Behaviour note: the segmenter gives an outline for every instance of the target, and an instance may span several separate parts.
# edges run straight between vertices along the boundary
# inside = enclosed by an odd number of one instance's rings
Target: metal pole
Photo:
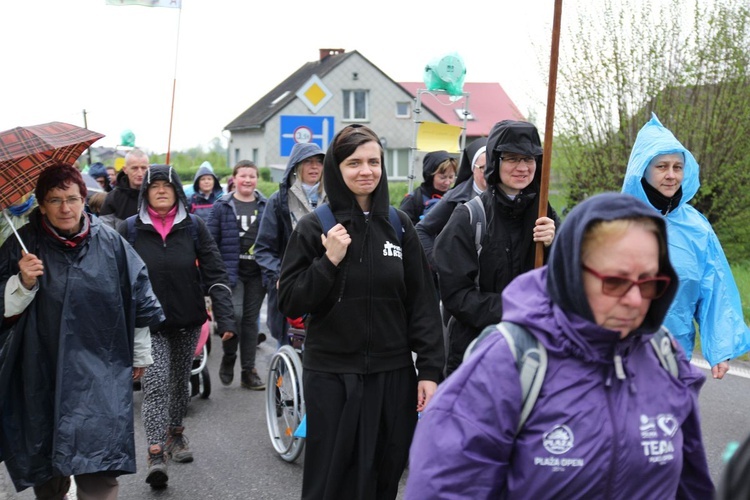
[[[539,196],[539,217],[547,217],[547,211],[549,188],[549,182],[553,135],[554,113],[558,67],[559,43],[562,6],[562,0],[555,0],[549,76],[546,116],[540,191]],[[544,246],[543,242],[537,242],[535,256],[535,268],[542,267],[544,258]]]

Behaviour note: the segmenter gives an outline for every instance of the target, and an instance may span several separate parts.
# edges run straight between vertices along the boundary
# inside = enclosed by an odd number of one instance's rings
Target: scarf
[[[166,242],[166,238],[172,228],[177,211],[177,205],[175,204],[164,217],[158,213],[149,206],[147,208],[149,214],[151,218],[151,223],[154,228],[161,236],[164,242]]]
[[[14,216],[21,216],[27,212],[33,205],[35,200],[35,197],[32,193],[25,202],[8,207],[9,212]]]
[[[74,248],[78,246],[88,237],[90,230],[89,218],[85,211],[83,212],[81,220],[82,220],[81,230],[76,234],[70,237],[63,236],[51,224],[46,216],[42,216],[42,227],[46,233],[52,237],[52,238],[68,248]]]

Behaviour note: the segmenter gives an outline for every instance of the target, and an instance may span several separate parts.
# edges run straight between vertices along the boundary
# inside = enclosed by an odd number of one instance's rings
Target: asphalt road
[[[140,415],[141,392],[135,392],[138,474],[120,477],[120,496],[121,500],[162,499],[270,499],[275,500],[298,499],[301,491],[303,455],[295,464],[289,464],[279,459],[271,445],[265,422],[265,393],[246,390],[239,386],[239,366],[234,384],[226,388],[220,384],[217,373],[220,353],[217,348],[209,358],[210,377],[213,386],[210,399],[193,398],[184,426],[196,459],[192,464],[169,463],[169,488],[162,490],[153,490],[145,483],[146,465],[146,445]],[[701,406],[704,436],[712,476],[717,480],[723,468],[722,455],[728,442],[743,439],[750,431],[750,366],[734,363],[735,373],[743,372],[743,376],[731,375],[720,381],[708,380],[701,394]],[[4,467],[0,473],[0,499],[34,499],[30,489],[20,494],[14,494]],[[263,373],[273,352],[272,343],[267,341],[258,350],[258,367]]]

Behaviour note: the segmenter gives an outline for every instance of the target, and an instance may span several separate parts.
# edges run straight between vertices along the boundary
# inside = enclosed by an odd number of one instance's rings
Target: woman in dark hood
[[[208,290],[219,332],[236,332],[227,272],[216,244],[202,219],[188,213],[188,204],[179,177],[170,165],[151,165],[140,189],[138,214],[127,219],[117,229],[130,242],[146,264],[153,289],[163,308],[167,320],[151,333],[153,363],[143,377],[143,393],[142,414],[148,442],[148,471],[146,482],[155,488],[165,487],[168,479],[166,461],[167,456],[175,462],[192,462],[193,456],[183,432],[183,422],[190,396],[187,389],[195,349],[202,326],[208,318],[205,307],[204,288]]]
[[[501,292],[514,277],[533,268],[535,243],[542,242],[547,249],[551,244],[559,221],[555,212],[548,203],[546,217],[538,217],[542,146],[536,127],[529,122],[505,120],[494,125],[487,140],[485,174],[487,189],[478,197],[485,214],[486,224],[481,236],[479,252],[476,245],[477,228],[466,205],[457,208],[436,240],[433,255],[440,280],[440,292],[444,307],[453,317],[449,324],[449,346],[447,372],[452,372],[461,362],[466,346],[487,326],[499,322],[502,317]]]
[[[435,239],[445,226],[456,207],[479,195],[486,190],[487,185],[484,173],[486,162],[486,138],[480,138],[473,141],[462,153],[455,187],[448,191],[435,206],[431,208],[415,226],[431,268],[435,271],[433,252]]]
[[[323,176],[330,206],[337,223],[326,235],[315,212],[302,217],[292,233],[282,262],[279,292],[279,308],[287,317],[307,316],[303,379],[308,421],[302,498],[371,498],[396,498],[418,412],[428,405],[439,380],[444,357],[438,307],[427,263],[417,236],[406,214],[398,212],[404,236],[400,239],[389,219],[389,196],[381,145],[375,132],[361,125],[350,125],[336,134],[325,156]],[[417,352],[416,374],[411,352]]]
[[[400,209],[406,213],[415,225],[420,221],[451,187],[455,179],[458,165],[456,159],[452,157],[445,151],[434,151],[426,154],[423,160],[423,183],[411,193],[407,194],[401,204]]]

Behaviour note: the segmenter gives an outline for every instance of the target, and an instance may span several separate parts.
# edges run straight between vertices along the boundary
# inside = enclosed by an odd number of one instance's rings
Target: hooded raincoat
[[[661,365],[649,340],[659,328],[677,288],[676,276],[666,255],[661,259],[659,272],[674,279],[663,297],[653,300],[643,323],[622,340],[619,333],[596,325],[583,286],[581,244],[586,230],[594,221],[636,217],[654,218],[662,234],[666,233],[664,221],[645,204],[623,194],[609,193],[590,198],[571,211],[557,234],[548,265],[519,276],[503,291],[504,320],[522,325],[546,347],[548,364],[539,396],[521,431],[516,435],[522,406],[519,372],[505,338],[497,332],[489,335],[466,361],[441,386],[417,426],[410,457],[406,499],[573,498],[622,499],[712,498],[713,489],[701,436],[697,394],[706,377],[690,365],[680,347],[675,346],[680,376],[675,377]],[[616,370],[616,357],[622,361],[622,372]]]
[[[66,245],[43,229],[40,209],[34,209],[29,223],[18,231],[29,251],[44,261],[44,268],[35,297],[18,318],[5,318],[0,335],[0,459],[4,460],[17,490],[46,482],[53,476],[66,476],[108,471],[115,474],[136,472],[132,398],[132,382],[135,327],[158,326],[164,319],[160,305],[152,290],[145,265],[136,252],[118,234],[95,219],[90,221],[88,236],[74,248]],[[10,276],[18,275],[21,249],[16,238],[9,238],[0,249],[0,289],[3,295]]]
[[[666,215],[670,257],[680,279],[680,287],[663,323],[682,345],[689,359],[694,349],[696,331],[694,320],[700,331],[702,354],[711,366],[739,356],[750,350],[750,330],[744,321],[740,295],[721,245],[708,220],[689,203],[699,189],[699,166],[692,154],[654,116],[639,132],[632,150],[625,177],[622,191],[650,203],[641,181],[652,159],[659,154],[682,153],[685,159],[683,180],[681,185],[682,195],[677,204]]]
[[[296,173],[296,166],[304,160],[319,155],[324,157],[324,152],[314,143],[298,143],[293,147],[278,191],[269,197],[260,224],[254,250],[256,261],[262,269],[264,286],[275,289],[279,276],[283,254],[292,231],[301,217],[313,211],[315,207],[308,198]],[[327,201],[325,191],[320,188],[316,205]]]
[[[221,197],[223,192],[219,179],[214,173],[213,168],[208,161],[204,161],[195,174],[192,186],[193,190],[189,200],[189,207],[190,213],[194,213],[205,221],[209,219],[213,205],[217,199]],[[199,182],[202,177],[207,175],[211,176],[213,180],[213,187],[211,191],[208,195],[204,194],[200,189]]]
[[[541,178],[541,142],[536,128],[528,122],[505,120],[496,124],[491,131],[487,142],[485,176],[488,188],[479,197],[486,213],[486,227],[481,243],[483,247],[479,256],[475,244],[475,227],[470,221],[469,207],[460,206],[455,209],[444,229],[437,237],[433,254],[440,281],[440,293],[444,307],[453,317],[449,323],[450,346],[446,366],[449,373],[460,364],[466,347],[485,327],[499,322],[503,312],[500,294],[513,278],[534,267],[534,252],[533,231],[538,215],[538,195]],[[500,190],[499,157],[504,151],[537,157],[537,167],[532,182],[512,200]],[[549,203],[546,214],[559,226],[559,218]],[[550,250],[545,248],[545,258]]]
[[[426,211],[428,213],[437,204],[445,193],[436,190],[433,185],[433,178],[439,166],[445,161],[452,157],[445,151],[434,151],[426,154],[423,160],[423,181],[421,185],[415,189],[412,193],[408,193],[402,201],[400,207],[409,217],[415,226],[423,217]]]

